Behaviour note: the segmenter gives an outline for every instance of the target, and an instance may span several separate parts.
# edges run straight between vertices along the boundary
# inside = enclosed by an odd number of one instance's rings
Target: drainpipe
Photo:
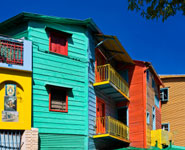
[[[155,141],[155,147],[158,147],[158,141]]]
[[[172,148],[172,140],[170,140],[170,146],[168,147]]]

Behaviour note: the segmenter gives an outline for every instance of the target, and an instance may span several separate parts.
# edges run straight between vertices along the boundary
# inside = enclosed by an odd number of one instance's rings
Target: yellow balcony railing
[[[172,133],[168,131],[162,129],[158,129],[156,130],[152,130],[151,133],[151,146],[156,146],[156,142],[157,142],[157,146],[162,149],[163,147],[163,145],[169,145],[170,143],[171,140],[172,142]]]
[[[110,136],[117,137],[115,138],[121,139],[125,141],[129,141],[129,129],[126,125],[119,121],[109,116],[105,116],[107,117],[97,117],[96,120],[96,133],[97,135],[108,134]],[[96,135],[95,137],[97,137]]]
[[[114,86],[115,86],[128,97],[129,97],[129,87],[127,82],[121,77],[119,73],[118,74],[110,64],[105,64],[107,65],[97,66],[96,73],[96,83],[101,82],[108,81],[114,84]]]

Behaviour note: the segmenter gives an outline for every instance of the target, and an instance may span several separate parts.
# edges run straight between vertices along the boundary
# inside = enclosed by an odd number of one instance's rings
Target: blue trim
[[[127,105],[127,125],[129,128],[129,109]]]
[[[147,124],[150,124],[150,114],[147,110]]]
[[[149,70],[146,71],[147,75],[147,81],[149,81],[149,78],[150,74]]]
[[[155,107],[152,107],[152,120],[153,130],[156,130],[156,120]]]
[[[160,89],[161,101],[167,102],[169,99],[169,88],[168,87],[166,88],[162,88]],[[164,91],[167,90],[167,98],[165,100],[164,95]]]
[[[24,40],[23,43],[23,66],[19,65],[12,64],[0,63],[0,67],[19,70],[30,71],[31,73],[32,69],[32,42],[27,40]]]
[[[156,95],[154,96],[155,104],[159,109],[159,103],[160,105],[159,100],[158,95],[157,97]]]
[[[161,126],[164,125],[168,125],[168,131],[170,131],[170,123],[169,122],[167,123],[162,123]]]

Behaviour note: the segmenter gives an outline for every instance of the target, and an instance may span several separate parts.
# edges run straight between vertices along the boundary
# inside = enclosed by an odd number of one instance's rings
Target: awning
[[[105,49],[105,51],[108,51],[111,56],[112,57],[116,60],[122,62],[131,63],[129,64],[134,64],[133,60],[131,58],[124,48],[123,47],[119,40],[118,40],[116,36],[106,35],[100,34],[96,34],[95,36],[98,42],[97,47],[99,46],[103,46]]]
[[[72,86],[62,85],[64,84],[59,84],[47,82],[45,84],[46,88],[47,86],[51,86],[63,88],[68,89],[72,89]]]
[[[71,37],[73,35],[71,33],[65,32],[62,30],[60,30],[62,29],[51,25],[46,25],[45,28],[46,31],[55,31],[63,33],[61,34],[68,36],[66,37]]]

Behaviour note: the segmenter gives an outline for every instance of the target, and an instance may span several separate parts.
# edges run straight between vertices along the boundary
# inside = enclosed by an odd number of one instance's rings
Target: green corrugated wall
[[[41,139],[40,143],[40,147],[42,150],[46,150],[50,149],[55,150],[83,150],[85,146],[84,143],[87,143],[86,139],[88,139],[82,136],[76,135],[68,135],[52,134],[40,134],[40,139]]]

